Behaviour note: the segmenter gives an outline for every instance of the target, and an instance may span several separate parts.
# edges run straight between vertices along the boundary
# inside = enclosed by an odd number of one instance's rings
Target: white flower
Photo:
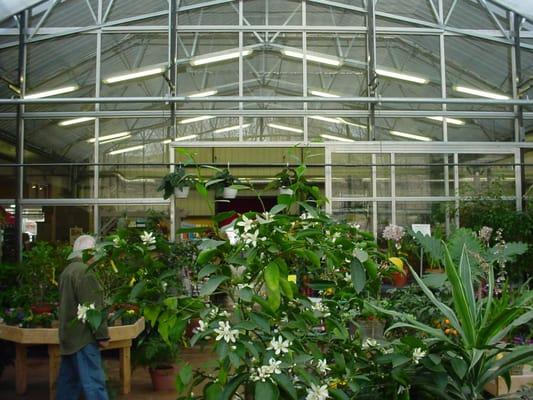
[[[239,335],[239,331],[235,329],[231,329],[229,322],[225,321],[219,321],[219,327],[214,329],[214,332],[218,334],[219,335],[215,338],[217,342],[223,339],[228,343],[233,342],[231,343],[235,343]]]
[[[416,364],[418,364],[421,359],[425,357],[427,353],[420,348],[415,348],[412,355],[413,362]]]
[[[257,221],[261,224],[266,224],[274,221],[274,217],[271,213],[267,212],[264,212],[264,213],[257,216]]]
[[[207,329],[209,324],[206,322],[200,319],[198,327],[196,329],[197,332],[203,332]]]
[[[92,309],[93,311],[95,308],[95,304],[93,303],[86,306],[87,305],[78,304],[77,313],[77,319],[83,322],[84,324],[87,320],[87,312]]]
[[[257,246],[257,242],[258,240],[262,241],[266,240],[266,237],[264,237],[258,238],[259,230],[257,230],[252,233],[250,232],[245,233],[241,238],[244,240],[245,244],[252,245],[252,247],[256,247]]]
[[[288,340],[283,340],[284,338],[280,335],[279,334],[277,341],[275,337],[271,340],[270,344],[267,348],[267,350],[271,350],[275,351],[275,354],[278,355],[284,353],[288,353],[289,351],[289,347],[292,343]]]
[[[121,244],[121,240],[120,237],[116,236],[113,240],[113,245],[115,248],[119,248]]]
[[[141,241],[142,241],[144,245],[148,246],[152,245],[156,243],[156,240],[154,235],[152,232],[148,232],[144,231],[142,235],[140,235]]]
[[[328,371],[330,371],[330,369],[327,364],[326,359],[322,359],[317,362],[317,367],[320,373],[325,374],[327,374]]]
[[[253,226],[255,221],[246,217],[245,215],[242,215],[242,220],[236,223],[237,226],[239,226],[243,227],[244,232],[247,232],[251,230]]]
[[[392,224],[390,224],[384,228],[382,235],[384,239],[389,240],[391,240],[395,242],[398,242],[403,238],[404,234],[404,228],[400,226]]]
[[[351,283],[351,274],[349,273],[345,273],[344,278],[343,277],[344,281],[345,281],[349,283],[350,281]]]
[[[311,384],[311,388],[307,389],[307,393],[306,400],[324,400],[328,398],[329,397],[329,393],[327,389],[327,385],[319,386],[312,383]]]
[[[237,288],[240,290],[247,288],[254,289],[254,283],[243,283],[241,284],[237,284]]]
[[[388,349],[384,349],[382,350],[383,354],[391,354],[395,351],[394,350],[393,348],[386,348]]]
[[[376,340],[371,338],[366,338],[362,345],[362,349],[366,350],[372,347],[376,347],[378,344]]]
[[[323,304],[321,300],[317,300],[319,301],[314,302],[312,306],[312,310],[319,313],[323,314],[324,317],[326,317],[330,316],[329,309],[325,304]]]
[[[402,385],[401,385],[398,387],[397,394],[400,394],[406,391],[407,390],[409,390],[410,386],[406,387],[405,387]]]
[[[280,366],[282,362],[280,361],[276,361],[275,359],[271,358],[269,360],[269,364],[268,366],[272,374],[281,374]]]
[[[306,213],[305,212],[300,215],[300,219],[304,219],[302,220],[308,219],[310,219],[314,218],[310,215],[312,214]]]
[[[484,242],[488,243],[489,242],[493,232],[493,228],[487,226],[483,226],[479,231],[478,234],[479,238]]]
[[[241,278],[246,270],[247,269],[246,266],[242,266],[236,267],[232,265],[230,265],[230,269],[233,277],[237,278]]]

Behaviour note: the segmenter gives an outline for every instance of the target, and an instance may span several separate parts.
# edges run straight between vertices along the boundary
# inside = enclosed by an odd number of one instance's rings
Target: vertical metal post
[[[176,66],[177,46],[177,15],[176,0],[170,0],[169,5],[169,60],[170,66],[169,70],[171,85],[170,91],[172,96],[176,96],[177,90],[177,70]],[[176,201],[174,196],[171,196],[170,209],[170,239],[173,243],[176,239],[176,231],[177,227],[176,220]],[[172,139],[176,138],[176,102],[170,102],[170,121],[169,132],[171,133]],[[168,147],[169,151],[170,170],[174,172],[175,154],[175,148],[169,145]]]
[[[378,84],[376,70],[376,58],[375,13],[375,0],[367,0],[367,60],[368,68],[367,66],[368,76],[368,97],[376,97],[376,89]],[[367,106],[369,107],[368,130],[368,140],[375,140],[375,103],[371,103]]]
[[[102,22],[102,4],[103,0],[98,0],[98,10],[97,16],[99,28],[96,34],[95,86],[95,96],[100,98],[101,92],[101,68],[102,30],[101,26]],[[100,119],[98,116],[95,121],[95,129],[94,133],[95,137],[94,150],[94,164],[95,162],[93,180],[93,196],[96,201],[100,195],[99,186],[100,183],[99,178],[100,173],[99,158],[99,146],[100,124]],[[98,204],[94,204],[93,209],[93,227],[95,235],[100,236],[100,225],[99,208]],[[100,103],[95,103],[95,111],[100,111]]]
[[[17,132],[16,151],[17,169],[17,180],[15,207],[15,216],[16,258],[18,262],[22,262],[23,244],[22,236],[23,232],[22,209],[21,201],[24,194],[24,171],[22,165],[24,158],[24,122],[22,116],[25,105],[17,105],[16,134]],[[20,97],[23,97],[25,93],[26,57],[26,46],[25,39],[27,24],[27,9],[19,14],[19,33],[18,56],[18,71],[17,82],[20,92]]]

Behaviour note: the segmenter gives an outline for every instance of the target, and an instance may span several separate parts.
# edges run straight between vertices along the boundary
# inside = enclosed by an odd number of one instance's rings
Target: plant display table
[[[495,396],[499,396],[517,392],[522,386],[533,385],[533,372],[528,372],[528,373],[521,375],[511,375],[511,384],[510,388],[508,388],[503,378],[499,377],[495,380],[485,386],[485,390],[489,393]]]
[[[44,344],[48,345],[49,362],[49,382],[50,398],[55,399],[56,382],[61,359],[59,349],[59,337],[57,328],[19,328],[19,327],[0,324],[0,339],[2,339],[14,342],[16,347],[15,369],[16,383],[16,391],[20,396],[26,392],[27,384],[27,347]],[[121,393],[126,394],[130,392],[131,384],[131,366],[130,355],[132,340],[138,336],[145,328],[145,323],[144,318],[140,318],[137,322],[131,325],[115,326],[109,327],[110,344],[105,350],[112,349],[119,349],[120,372],[121,384]]]

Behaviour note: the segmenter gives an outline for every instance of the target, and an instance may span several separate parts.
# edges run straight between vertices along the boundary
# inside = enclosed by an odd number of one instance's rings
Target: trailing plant
[[[196,181],[195,176],[187,173],[185,168],[181,165],[176,167],[175,171],[168,174],[163,177],[161,182],[157,190],[164,192],[163,196],[165,200],[169,198],[174,194],[174,189],[182,189],[186,187],[195,187]]]

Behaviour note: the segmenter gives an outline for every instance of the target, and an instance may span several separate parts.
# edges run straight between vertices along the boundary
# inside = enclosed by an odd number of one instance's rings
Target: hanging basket
[[[287,195],[292,196],[294,192],[291,188],[284,187],[280,187],[279,190],[279,195]]]
[[[191,187],[185,186],[187,187],[179,188],[174,188],[174,193],[176,198],[187,198],[189,194],[190,188]]]
[[[225,199],[235,199],[237,195],[238,191],[237,189],[230,187],[225,187],[223,191],[222,197]]]

